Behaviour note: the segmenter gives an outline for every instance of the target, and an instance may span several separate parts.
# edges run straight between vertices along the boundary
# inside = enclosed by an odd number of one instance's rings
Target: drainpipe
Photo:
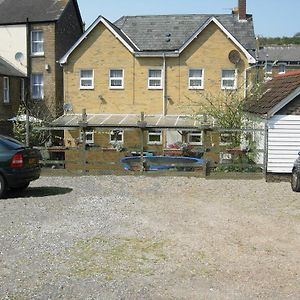
[[[167,113],[166,102],[166,57],[164,52],[163,55],[163,115],[164,117]]]
[[[25,104],[26,115],[25,128],[25,143],[27,147],[30,145],[30,135],[29,114],[29,98],[31,95],[31,57],[30,59],[31,51],[31,28],[29,22],[29,18],[26,18],[26,40],[27,46],[26,44],[27,58],[27,78],[26,82],[28,83],[24,86],[26,86],[25,99],[24,98]],[[29,81],[29,86],[28,84]]]

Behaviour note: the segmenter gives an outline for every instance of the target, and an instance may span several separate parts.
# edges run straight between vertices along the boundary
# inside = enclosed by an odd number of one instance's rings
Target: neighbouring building
[[[287,72],[300,69],[300,45],[271,45],[263,47],[258,50],[258,54],[257,63],[259,67],[264,70],[264,77],[268,79],[273,77],[275,75],[279,74],[283,74]]]
[[[12,122],[7,121],[11,118],[15,116],[15,112],[18,111],[19,106],[21,101],[24,100],[25,94],[25,87],[27,80],[26,75],[6,61],[0,57],[0,122],[1,134],[11,135],[12,131]]]
[[[256,44],[252,16],[246,13],[246,0],[239,1],[239,7],[230,14],[218,15],[205,15],[201,14],[185,15],[125,16],[113,23],[100,15],[68,52],[61,58],[60,63],[64,69],[65,108],[67,113],[53,124],[57,126],[77,129],[65,131],[66,145],[74,145],[81,140],[78,130],[82,110],[86,108],[89,131],[88,143],[104,147],[108,147],[116,141],[122,143],[126,147],[134,147],[140,143],[140,136],[133,131],[122,131],[127,127],[134,127],[139,119],[141,111],[145,113],[147,133],[145,139],[146,149],[165,149],[177,143],[188,143],[196,147],[203,146],[205,140],[211,140],[196,122],[184,122],[185,116],[192,115],[205,95],[212,95],[239,90],[243,96],[251,67],[256,64],[255,53]],[[111,130],[106,134],[96,132],[102,129]]]
[[[14,68],[23,74],[29,79],[26,81],[25,92],[25,98],[32,114],[36,115],[40,118],[54,118],[62,113],[63,101],[63,76],[62,69],[57,62],[75,42],[81,35],[83,31],[83,25],[78,5],[76,0],[2,0],[0,3],[0,35],[1,41],[0,56]],[[16,114],[18,106],[12,106],[12,113]],[[18,93],[14,91],[14,87],[11,83],[10,90],[11,94]]]
[[[264,84],[261,97],[257,99],[248,99],[246,105],[246,111],[252,114],[259,116],[266,125],[266,131],[267,135],[266,144],[266,155],[265,160],[267,173],[291,173],[294,162],[300,149],[300,70],[296,71],[291,71],[284,74],[275,75],[274,78],[268,81]]]

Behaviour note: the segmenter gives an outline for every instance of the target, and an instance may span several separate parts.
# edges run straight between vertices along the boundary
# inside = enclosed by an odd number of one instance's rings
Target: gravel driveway
[[[300,194],[292,192],[289,183],[266,183],[262,180],[210,180],[183,177],[92,176],[88,177],[44,177],[33,183],[26,193],[20,196],[10,194],[7,199],[0,200],[1,237],[0,262],[0,299],[258,299],[299,299],[300,291]]]

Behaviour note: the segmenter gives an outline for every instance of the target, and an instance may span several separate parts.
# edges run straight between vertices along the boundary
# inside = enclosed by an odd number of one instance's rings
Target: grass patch
[[[107,281],[114,280],[116,276],[128,276],[134,274],[140,274],[148,276],[153,275],[157,267],[161,263],[168,259],[164,251],[164,242],[150,239],[124,238],[120,237],[112,239],[107,239],[103,237],[94,237],[87,240],[78,241],[69,249],[70,253],[69,269],[71,276],[82,278],[90,277],[96,275],[103,275]]]

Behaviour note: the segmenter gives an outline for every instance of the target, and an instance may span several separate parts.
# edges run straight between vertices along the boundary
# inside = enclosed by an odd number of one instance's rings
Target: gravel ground
[[[91,176],[87,177],[43,177],[37,181],[22,195],[8,195],[7,199],[0,200],[0,244],[0,299],[6,299],[296,299],[300,297],[300,194],[292,192],[289,183],[266,183],[262,180],[211,180],[183,177]]]

